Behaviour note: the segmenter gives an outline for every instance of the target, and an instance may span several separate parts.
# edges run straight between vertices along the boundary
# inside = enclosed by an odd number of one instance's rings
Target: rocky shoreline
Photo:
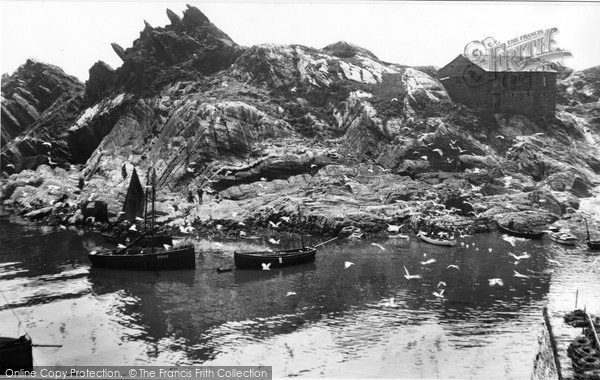
[[[296,45],[262,45],[245,48],[236,44],[195,7],[188,7],[182,18],[169,10],[170,25],[154,28],[147,23],[130,49],[112,45],[124,64],[115,70],[100,61],[90,69],[90,78],[84,85],[53,66],[30,60],[11,76],[3,76],[2,102],[2,144],[0,198],[4,211],[49,225],[92,225],[101,230],[114,229],[134,166],[144,184],[150,167],[157,172],[157,223],[175,231],[185,227],[235,237],[258,232],[290,231],[318,235],[374,236],[413,232],[432,227],[464,234],[492,231],[498,222],[538,228],[579,213],[580,198],[592,197],[600,171],[600,68],[574,72],[565,70],[559,74],[556,117],[533,119],[520,115],[482,115],[452,101],[436,77],[434,67],[412,67],[384,62],[367,50],[342,41],[319,49]]]

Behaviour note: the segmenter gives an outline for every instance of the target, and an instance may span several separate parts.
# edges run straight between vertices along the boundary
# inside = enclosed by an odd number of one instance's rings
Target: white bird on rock
[[[137,217],[136,215],[135,220],[138,221],[143,221],[144,219],[140,217]]]
[[[280,245],[280,240],[282,239],[275,240],[274,238],[270,238],[268,239],[269,243],[278,245],[279,243]]]
[[[392,225],[388,224],[387,232],[399,232],[401,227],[400,225]]]
[[[284,216],[280,217],[280,220],[287,222],[285,223],[290,223],[290,217],[288,216]]]
[[[167,244],[163,244],[163,245],[165,249],[165,250],[169,250],[173,247],[171,245]]]
[[[435,291],[432,293],[435,297],[440,298],[444,298],[444,295],[445,289],[442,289],[438,292]]]
[[[189,234],[193,233],[194,229],[194,227],[190,226],[180,226],[180,232],[185,234]]]
[[[489,286],[497,286],[501,287],[504,286],[503,280],[499,278],[491,278],[493,279],[488,279]]]
[[[292,291],[288,291],[286,294],[286,297],[297,295],[297,293]]]
[[[126,246],[122,244],[118,244],[117,246],[119,249],[123,249],[127,247]]]
[[[129,229],[131,231],[137,231],[137,226],[134,224],[132,224]]]
[[[350,266],[354,265],[354,263],[349,261],[345,261],[344,265],[345,269],[349,268]]]

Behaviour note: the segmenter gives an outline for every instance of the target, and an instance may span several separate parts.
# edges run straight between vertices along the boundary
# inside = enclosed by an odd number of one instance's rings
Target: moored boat
[[[93,251],[87,255],[94,266],[117,269],[146,270],[163,270],[195,268],[195,251],[193,245],[182,246],[169,248],[147,247],[132,247],[121,249],[102,251]]]
[[[577,237],[571,233],[567,231],[560,231],[558,232],[551,232],[549,235],[550,239],[560,244],[567,245],[576,245],[577,241]]]
[[[590,235],[587,219],[584,219],[586,227],[587,236],[586,239],[586,243],[589,249],[594,250],[600,250],[600,240],[591,240]]]
[[[420,233],[420,237],[422,241],[432,244],[442,246],[447,246],[451,247],[456,245],[457,244],[457,240],[453,239],[445,239],[430,237],[423,233]]]
[[[545,235],[545,231],[536,231],[531,229],[515,230],[499,223],[497,223],[498,228],[502,232],[513,236],[532,239],[541,239]]]
[[[237,252],[234,252],[234,263],[237,268],[260,269],[267,268],[269,269],[314,262],[317,250],[315,247],[303,247],[284,250],[274,251]]]
[[[7,370],[12,370],[16,371],[21,370],[32,370],[33,366],[32,347],[32,342],[30,337],[26,334],[17,338],[7,337],[0,337],[0,374],[5,375]]]
[[[172,237],[169,235],[162,233],[152,233],[146,232],[146,234],[141,233],[132,231],[132,233],[127,233],[123,236],[103,233],[102,236],[107,242],[116,245],[120,244],[127,245],[136,240],[136,245],[143,247],[160,247],[166,244],[171,245],[173,244]]]
[[[145,247],[137,243],[143,238],[147,237],[153,243],[155,238],[154,233],[156,229],[154,224],[156,189],[155,190],[156,176],[153,171],[151,182],[151,194],[152,210],[151,225],[147,232],[143,232],[138,238],[125,247],[111,250],[95,251],[90,252],[88,256],[93,266],[117,269],[148,270],[195,269],[195,253],[194,246],[190,244],[175,247],[170,244],[164,244],[161,246],[150,245]],[[148,194],[146,194],[146,201],[144,205],[147,215],[147,204]]]

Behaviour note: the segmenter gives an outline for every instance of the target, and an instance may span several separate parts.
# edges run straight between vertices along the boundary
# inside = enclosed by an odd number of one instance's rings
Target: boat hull
[[[104,251],[96,253],[90,253],[88,256],[93,266],[116,269],[145,270],[195,269],[195,254],[194,247],[192,245],[169,249],[171,250],[146,248],[133,248],[125,250],[118,250]]]
[[[139,236],[132,235],[134,236],[129,236],[129,242],[135,241],[135,243],[137,245],[143,247],[162,247],[164,244],[171,245],[173,244],[171,236],[165,235],[146,236],[139,238]],[[128,244],[127,237],[122,237],[109,234],[102,234],[103,238],[109,243],[116,245],[121,244],[125,245]],[[140,240],[134,240],[138,238]]]
[[[442,246],[446,246],[451,247],[456,246],[457,242],[456,240],[448,240],[436,239],[425,236],[424,235],[420,235],[421,240],[430,244]]]
[[[500,231],[507,234],[518,237],[532,239],[542,239],[546,232],[542,231],[518,231],[510,229],[504,226],[499,223],[497,223],[497,225]]]
[[[32,349],[32,344],[31,339],[25,335],[18,338],[12,338],[0,337],[0,374],[4,375],[7,370],[32,370],[33,366]]]
[[[587,240],[586,243],[589,249],[592,250],[600,250],[600,241],[596,240]]]
[[[258,269],[262,269],[264,264],[268,265],[270,269],[277,268],[314,262],[316,254],[316,248],[308,247],[304,248],[284,250],[280,251],[242,252],[234,252],[234,263],[237,268]]]
[[[576,245],[577,243],[577,239],[575,238],[562,238],[556,233],[552,233],[550,234],[549,235],[550,239],[555,242],[564,245]]]

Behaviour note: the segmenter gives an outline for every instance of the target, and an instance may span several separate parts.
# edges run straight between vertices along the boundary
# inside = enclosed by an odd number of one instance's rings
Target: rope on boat
[[[340,237],[337,237],[330,239],[324,242],[318,244],[312,247],[315,248],[316,248],[323,245],[333,241],[339,238]]]
[[[596,347],[596,349],[600,349],[600,339],[599,339],[597,331],[596,331],[594,322],[591,317],[589,313],[586,313],[587,318],[593,335]]]

